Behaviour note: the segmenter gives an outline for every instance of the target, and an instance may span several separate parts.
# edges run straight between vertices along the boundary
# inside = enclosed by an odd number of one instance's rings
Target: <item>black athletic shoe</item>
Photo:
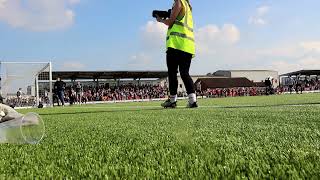
[[[169,98],[168,100],[167,100],[163,103],[161,105],[162,107],[167,108],[176,108],[177,104],[177,102],[174,102],[172,103]]]
[[[197,102],[193,102],[195,103],[188,103],[187,108],[198,108],[198,106]]]

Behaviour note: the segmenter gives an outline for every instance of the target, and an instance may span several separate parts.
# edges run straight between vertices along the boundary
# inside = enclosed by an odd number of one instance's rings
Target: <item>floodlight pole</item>
[[[52,83],[53,83],[52,76],[52,64],[53,63],[49,62],[49,97],[50,107],[53,107],[53,95],[52,88],[53,90]]]
[[[3,75],[2,70],[2,61],[0,61],[0,97],[2,94],[2,89],[1,91],[2,85],[2,73]]]
[[[36,75],[36,81],[35,79],[36,87],[36,105],[38,108],[39,104],[39,99],[40,101],[39,94],[39,84],[38,75]]]

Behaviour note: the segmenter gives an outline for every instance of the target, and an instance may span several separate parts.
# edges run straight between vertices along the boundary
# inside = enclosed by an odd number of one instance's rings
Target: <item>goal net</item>
[[[52,71],[51,62],[0,62],[0,72],[1,80],[0,92],[3,99],[3,103],[17,107],[35,107],[40,105],[38,104],[42,104],[45,106],[52,106]]]

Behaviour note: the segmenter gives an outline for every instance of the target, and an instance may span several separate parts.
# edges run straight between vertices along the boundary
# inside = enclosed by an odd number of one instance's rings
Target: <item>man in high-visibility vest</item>
[[[194,83],[192,79],[189,74],[189,71],[192,59],[195,55],[195,44],[193,28],[192,8],[190,4],[189,0],[174,0],[174,2],[170,17],[167,19],[161,18],[157,15],[157,21],[163,23],[168,26],[167,39],[166,43],[167,49],[167,65],[168,69],[169,81],[170,98],[162,104],[163,107],[168,108],[175,108],[177,105],[177,94],[178,84],[177,73],[179,68],[181,78],[185,85],[188,95],[189,99],[188,108],[194,108],[198,107],[197,102]]]

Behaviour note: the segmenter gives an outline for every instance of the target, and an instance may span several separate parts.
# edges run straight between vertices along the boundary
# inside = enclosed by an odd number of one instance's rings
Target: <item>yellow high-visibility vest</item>
[[[185,0],[181,0],[182,3],[185,9],[185,14],[183,18],[179,20],[178,17],[175,21],[172,27],[169,27],[167,34],[167,39],[166,43],[167,49],[171,48],[183,51],[192,54],[194,57],[195,53],[195,44],[193,28],[193,21],[192,12],[188,4]]]

